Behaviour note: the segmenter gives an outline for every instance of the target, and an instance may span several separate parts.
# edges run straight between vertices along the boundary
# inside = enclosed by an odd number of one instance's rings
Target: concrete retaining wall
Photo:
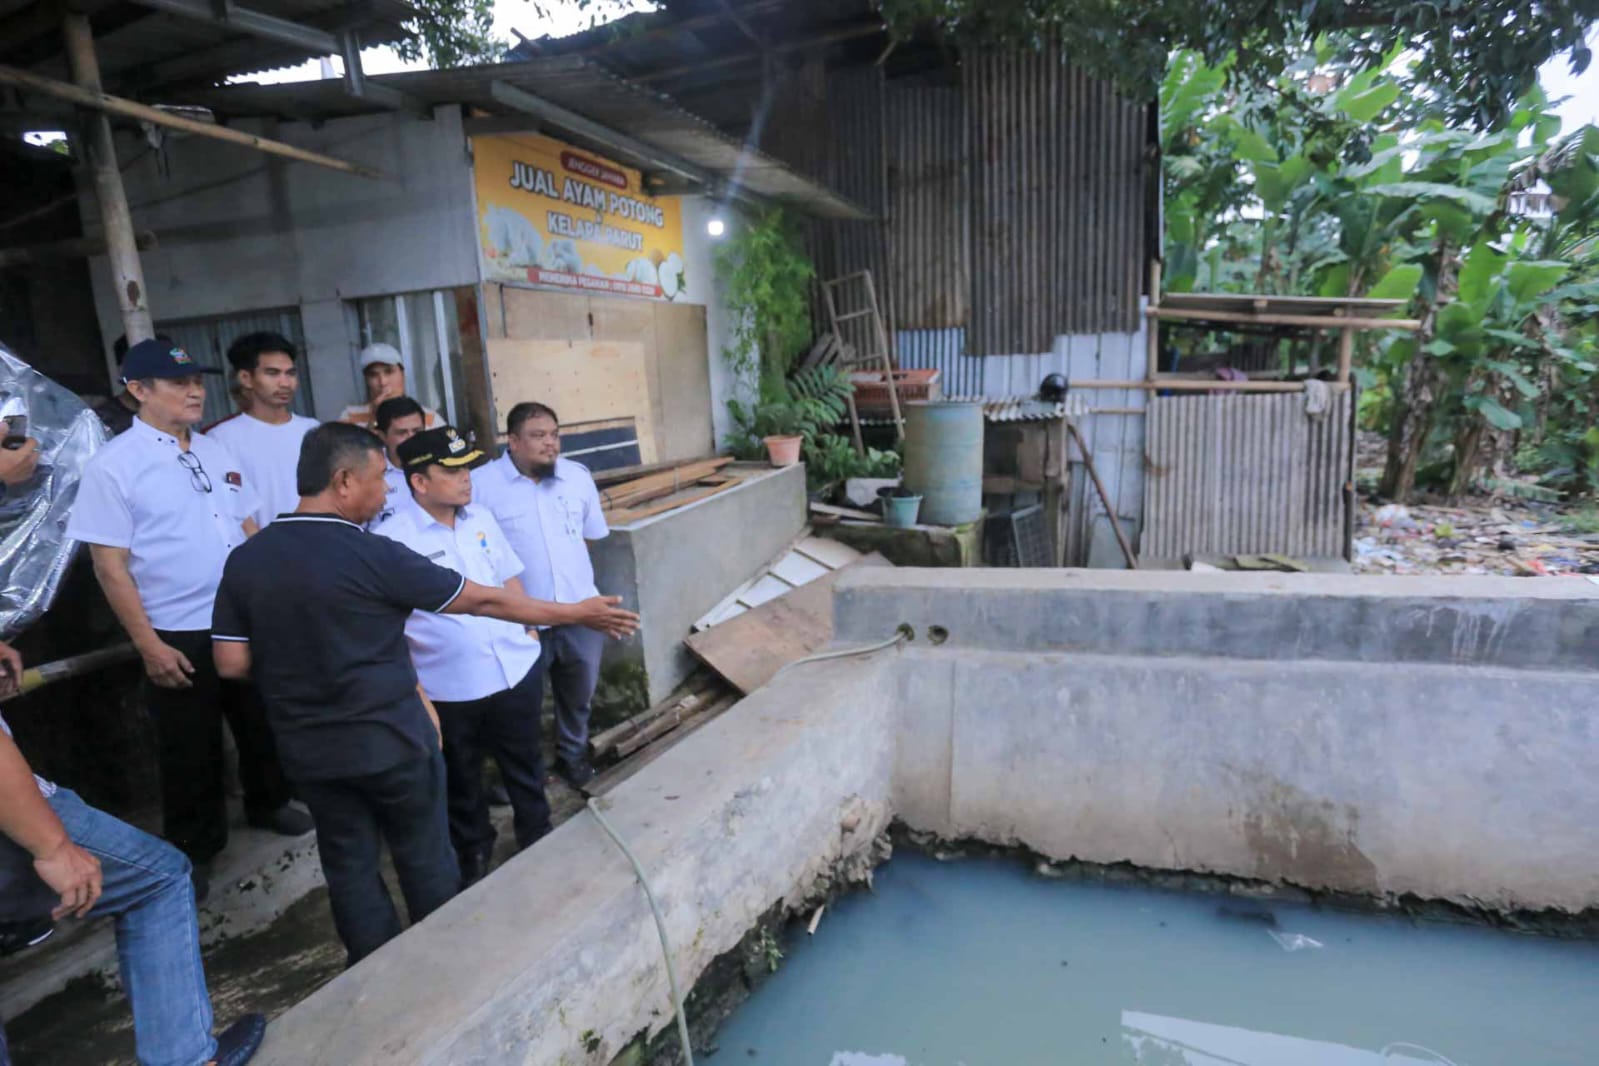
[[[829,868],[863,851],[891,817],[946,836],[1023,844],[1049,856],[1228,874],[1366,894],[1403,893],[1503,908],[1599,908],[1599,628],[1599,589],[1574,581],[1423,580],[1099,572],[861,570],[841,575],[835,607],[840,642],[877,641],[905,621],[917,631],[909,648],[793,669],[621,784],[605,802],[663,900],[682,980],[690,984],[777,902],[797,903]],[[666,986],[648,910],[626,863],[587,814],[580,816],[273,1024],[262,1063],[606,1063],[637,1033],[671,1025]]]
[[[582,814],[273,1023],[258,1063],[299,1066],[369,1063],[526,1063],[541,1066],[608,1063],[639,1031],[671,1025],[670,1001],[653,920],[627,862],[589,814]],[[666,915],[680,978],[689,987],[711,961],[734,946],[764,912],[783,900],[797,905],[810,885],[849,855],[864,852],[890,819],[891,691],[880,661],[796,670],[740,704],[619,786],[605,801],[607,816],[638,856]]]
[[[623,596],[626,606],[639,612],[647,623],[633,639],[607,643],[603,676],[613,700],[625,703],[630,689],[637,691],[629,711],[664,698],[689,675],[696,661],[683,645],[693,623],[784,551],[799,536],[806,518],[805,473],[801,465],[777,470],[762,466],[742,484],[683,508],[614,529],[607,538],[592,545],[598,587],[603,593]]]
[[[945,835],[1023,844],[1054,857],[1222,873],[1366,894],[1406,893],[1502,908],[1582,910],[1599,900],[1599,588],[1553,581],[991,571],[968,574],[904,570],[842,575],[835,619],[841,642],[867,641],[907,621],[919,638],[897,665],[900,722],[895,779],[896,809],[909,824]],[[931,625],[947,629],[945,644],[927,645]]]

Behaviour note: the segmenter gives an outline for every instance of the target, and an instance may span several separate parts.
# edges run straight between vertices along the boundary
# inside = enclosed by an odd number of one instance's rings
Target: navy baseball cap
[[[172,379],[198,374],[222,374],[221,369],[202,366],[194,362],[187,352],[171,341],[157,338],[143,341],[130,347],[122,363],[122,379],[124,384],[131,381],[158,378]]]

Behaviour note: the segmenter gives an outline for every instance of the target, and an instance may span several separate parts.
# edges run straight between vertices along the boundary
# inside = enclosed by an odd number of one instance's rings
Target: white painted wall
[[[386,176],[374,181],[201,138],[169,137],[158,152],[130,135],[119,140],[119,157],[134,160],[123,174],[136,228],[156,232],[161,247],[142,254],[150,304],[156,321],[223,315],[278,307],[301,309],[310,375],[318,415],[329,419],[361,393],[343,301],[361,297],[475,284],[479,277],[472,210],[471,165],[458,107],[440,107],[430,120],[394,114],[329,121],[319,129],[303,123],[243,122],[238,127],[374,167]],[[107,345],[123,332],[104,257],[91,262],[97,314]],[[92,195],[81,200],[93,211]]]
[[[704,304],[707,308],[707,329],[714,438],[719,444],[731,429],[731,420],[726,406],[730,397],[752,395],[755,385],[752,375],[741,381],[736,379],[723,354],[724,347],[731,342],[732,315],[720,301],[715,278],[714,255],[719,241],[708,236],[707,225],[714,216],[723,218],[730,234],[737,221],[736,216],[709,197],[696,196],[683,198],[684,255],[687,284],[683,299],[688,303]]]

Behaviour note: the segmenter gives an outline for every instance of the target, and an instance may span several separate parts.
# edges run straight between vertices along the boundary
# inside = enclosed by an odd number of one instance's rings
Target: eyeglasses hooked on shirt
[[[199,458],[193,451],[179,451],[178,456],[179,461],[189,473],[191,485],[198,492],[209,493],[213,491],[212,483]]]

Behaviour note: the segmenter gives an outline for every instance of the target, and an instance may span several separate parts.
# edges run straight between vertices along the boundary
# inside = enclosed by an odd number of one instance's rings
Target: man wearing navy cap
[[[226,715],[237,744],[249,823],[295,836],[311,830],[310,817],[288,805],[289,793],[262,710],[247,686],[221,682],[212,663],[210,629],[215,594],[228,553],[256,531],[257,497],[228,448],[192,430],[203,419],[206,372],[181,347],[156,339],[131,346],[123,363],[124,383],[140,405],[131,427],[95,453],[85,470],[67,528],[68,536],[89,545],[96,574],[108,600],[142,658],[150,683],[146,702],[155,722],[162,784],[163,835],[188,855],[197,868],[196,889],[204,892],[206,863],[226,846],[228,831],[224,791],[221,715]]]
[[[483,781],[484,754],[497,760],[513,812],[517,848],[527,847],[551,829],[539,735],[543,683],[539,641],[526,627],[493,618],[414,612],[405,624],[405,635],[422,688],[435,704],[443,740],[451,840],[459,857],[463,882],[469,886],[487,873],[495,836]],[[524,594],[519,576],[524,568],[491,513],[472,503],[471,468],[484,458],[449,425],[415,434],[396,447],[415,505],[401,507],[373,530],[476,583]]]

